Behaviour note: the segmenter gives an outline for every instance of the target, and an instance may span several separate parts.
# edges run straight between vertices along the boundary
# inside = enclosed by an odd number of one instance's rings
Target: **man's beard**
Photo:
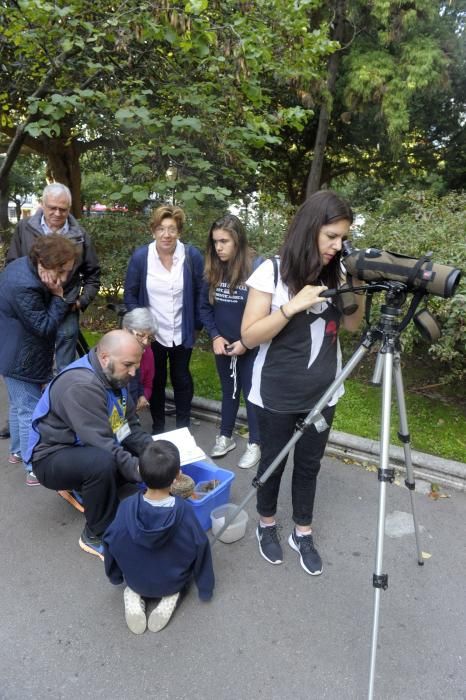
[[[118,390],[125,387],[129,382],[129,377],[125,379],[118,379],[114,377],[114,362],[110,360],[106,368],[103,368],[103,372],[106,378],[112,389]]]

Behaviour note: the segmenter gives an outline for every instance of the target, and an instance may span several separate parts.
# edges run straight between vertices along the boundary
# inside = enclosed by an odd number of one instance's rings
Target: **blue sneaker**
[[[92,535],[86,525],[83,531],[79,540],[79,546],[86,552],[93,555],[99,557],[103,562],[104,558],[104,551],[103,544],[101,538]]]

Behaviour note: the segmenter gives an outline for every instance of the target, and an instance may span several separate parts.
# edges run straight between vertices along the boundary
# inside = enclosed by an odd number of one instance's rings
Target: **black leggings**
[[[306,526],[312,523],[317,477],[327,442],[336,406],[324,408],[321,413],[325,418],[329,427],[319,434],[313,425],[304,432],[294,447],[292,486],[293,521],[298,525]],[[305,418],[307,414],[283,414],[269,411],[256,406],[260,432],[262,452],[257,476],[261,476],[293,435],[298,419]],[[264,484],[257,490],[257,512],[264,517],[275,516],[281,480],[288,458],[284,458]]]
[[[192,352],[192,348],[187,348],[181,345],[170,347],[166,347],[155,341],[152,345],[155,367],[155,372],[152,395],[150,401],[150,407],[152,418],[152,432],[156,434],[164,431],[165,425],[165,391],[167,380],[167,362],[170,366],[170,377],[173,388],[176,413],[176,428],[189,427],[190,421],[191,406],[194,390],[192,377],[189,369],[189,365]]]

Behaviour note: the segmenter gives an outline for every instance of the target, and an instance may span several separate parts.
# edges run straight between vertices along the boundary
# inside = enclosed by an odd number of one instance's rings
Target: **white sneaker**
[[[211,457],[220,457],[225,455],[236,447],[236,443],[233,439],[223,435],[218,435],[220,436],[216,436],[216,440],[215,445],[212,450],[210,454]]]
[[[178,593],[163,597],[155,608],[151,612],[148,619],[148,629],[153,632],[157,632],[163,629],[169,622],[175,610],[180,594]]]
[[[141,596],[128,587],[125,587],[124,594],[125,618],[129,629],[135,634],[141,634],[146,630],[147,622],[145,611],[145,603]]]
[[[248,443],[247,447],[238,464],[238,468],[247,469],[253,467],[259,463],[261,456],[261,450],[259,445],[254,443]]]

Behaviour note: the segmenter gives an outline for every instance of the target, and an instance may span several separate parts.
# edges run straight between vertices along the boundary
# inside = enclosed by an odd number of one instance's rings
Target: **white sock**
[[[273,523],[265,523],[260,520],[259,523],[261,528],[272,527],[276,525],[276,524],[275,520]]]
[[[301,537],[306,536],[312,534],[312,530],[306,532],[300,531],[295,527],[295,533],[296,537]]]

